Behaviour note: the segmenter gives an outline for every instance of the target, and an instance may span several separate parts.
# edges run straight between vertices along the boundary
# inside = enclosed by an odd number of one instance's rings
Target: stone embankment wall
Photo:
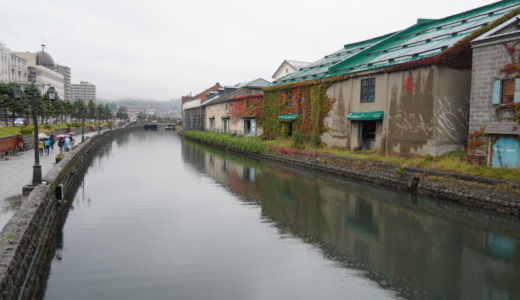
[[[112,137],[132,129],[133,128],[123,128],[104,132],[87,140],[71,152],[67,153],[64,157],[43,179],[44,183],[34,187],[19,209],[0,233],[0,299],[37,299],[42,297],[49,271],[51,261],[55,251],[55,245],[57,234],[63,225],[71,202],[83,178],[84,173],[89,166],[92,158],[101,144],[106,142]],[[61,187],[63,187],[63,198],[57,195]]]
[[[403,190],[407,190],[414,193],[423,194],[453,201],[465,206],[474,207],[511,215],[520,216],[520,183],[465,175],[454,173],[429,170],[402,166],[388,163],[364,161],[359,159],[342,157],[324,154],[316,156],[306,155],[303,152],[299,154],[259,154],[246,152],[230,148],[221,147],[208,143],[203,143],[211,146],[254,158],[266,160],[289,165],[314,172],[320,172],[345,178],[349,178]]]

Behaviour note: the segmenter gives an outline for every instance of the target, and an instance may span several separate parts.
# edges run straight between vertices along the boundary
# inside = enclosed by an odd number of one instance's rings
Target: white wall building
[[[43,50],[37,53],[27,52],[14,52],[17,56],[27,60],[28,81],[35,83],[42,93],[46,93],[47,89],[51,86],[55,87],[59,97],[63,98],[65,93],[64,90],[64,76],[61,74],[55,71],[55,66],[53,58],[46,52]],[[46,46],[42,45],[43,49]]]
[[[310,62],[305,62],[288,60],[284,60],[284,62],[278,67],[277,71],[273,74],[272,79],[277,80],[283,77],[293,73],[310,64]]]
[[[0,43],[0,82],[6,83],[9,82],[9,73],[10,75],[9,69],[10,51],[6,46],[5,44]]]
[[[0,82],[7,83],[13,82],[18,83],[26,83],[28,75],[27,66],[27,61],[23,58],[18,56],[13,52],[8,49],[5,44],[0,43]]]
[[[80,83],[78,84],[72,84],[71,87],[71,99],[72,101],[77,100],[81,100],[85,102],[89,102],[91,100],[95,102],[96,100],[96,85],[93,84],[86,81],[80,81]]]
[[[63,100],[67,101],[71,101],[72,88],[71,85],[71,71],[70,67],[64,66],[56,63],[55,70],[56,71],[64,76],[64,94],[59,97]]]

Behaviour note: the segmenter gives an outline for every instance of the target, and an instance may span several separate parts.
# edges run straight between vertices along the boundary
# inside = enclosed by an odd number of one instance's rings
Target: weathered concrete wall
[[[345,120],[350,112],[384,111],[384,119],[376,122],[376,132],[374,149],[383,153],[411,154],[439,156],[449,152],[463,150],[467,131],[467,119],[471,81],[471,72],[467,70],[456,70],[441,66],[428,66],[407,71],[361,76],[352,78],[332,84],[326,93],[334,101],[332,110],[325,119],[325,125],[329,130],[321,136],[323,142],[329,146],[344,148],[351,150],[361,146],[358,134],[361,122]],[[360,102],[361,80],[374,77],[376,81],[375,102]]]
[[[327,91],[327,96],[332,99],[334,99],[330,113],[324,120],[325,125],[328,129],[328,131],[322,134],[321,137],[322,142],[332,147],[350,149],[350,144],[349,144],[351,133],[355,133],[352,129],[352,122],[347,121],[346,117],[351,111],[352,85],[352,81],[344,81],[344,82],[332,85]]]
[[[209,105],[204,107],[206,112],[205,126],[206,130],[210,130],[210,118],[214,118],[214,130],[212,131],[219,132],[223,132],[223,122],[222,118],[230,118],[228,111],[228,103],[217,103],[219,104]],[[241,128],[238,128],[238,125],[230,120],[229,123],[229,132],[234,133],[241,133]]]
[[[465,148],[467,137],[471,83],[471,70],[457,70],[442,66],[438,67],[439,73],[439,84],[442,88],[438,90],[438,94],[435,100],[435,109],[436,113],[434,117],[435,130],[434,133],[433,147],[434,151],[432,156],[437,156],[454,151],[461,151]]]
[[[354,179],[416,193],[428,195],[445,199],[467,206],[480,208],[500,213],[520,216],[520,183],[476,177],[446,172],[435,171],[408,167],[387,163],[365,161],[360,159],[340,157],[329,155],[310,156],[304,155],[286,155],[258,154],[240,151],[235,149],[220,147],[213,144],[203,143],[231,152],[258,159],[267,160],[289,165],[310,171],[316,171],[341,177]]]
[[[83,175],[100,144],[108,141],[110,137],[125,132],[131,128],[124,128],[111,131],[106,131],[87,140],[78,146],[74,151],[67,153],[63,159],[43,178],[44,183],[36,186],[22,204],[20,208],[6,225],[0,233],[0,299],[37,299],[42,297],[55,247],[56,234],[61,228],[67,215],[70,204],[83,178]],[[60,185],[64,185],[64,200],[58,200],[56,196],[56,188]]]

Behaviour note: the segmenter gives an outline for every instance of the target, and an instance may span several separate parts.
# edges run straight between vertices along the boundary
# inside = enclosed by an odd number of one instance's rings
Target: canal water
[[[52,263],[45,299],[520,299],[520,226],[518,221],[464,208],[450,203],[366,184],[318,175],[235,156],[180,139],[175,132],[162,131],[152,132],[139,131],[122,136],[100,149],[75,197],[65,225],[59,237],[58,249]]]

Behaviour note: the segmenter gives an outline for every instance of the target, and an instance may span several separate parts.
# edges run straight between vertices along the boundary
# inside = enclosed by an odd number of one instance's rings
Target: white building
[[[9,76],[10,72],[9,71],[9,67],[10,55],[11,57],[10,51],[4,44],[0,43],[0,82],[6,83],[9,82]]]
[[[78,84],[72,84],[71,87],[71,99],[72,101],[77,100],[81,100],[85,102],[89,102],[91,100],[95,102],[96,100],[96,86],[93,84],[86,81],[80,81],[80,83]]]
[[[277,80],[283,77],[293,73],[310,64],[310,62],[305,62],[288,60],[284,60],[284,62],[278,67],[277,71],[273,74],[272,79]]]
[[[16,83],[26,83],[28,76],[27,65],[27,61],[23,58],[18,56],[7,48],[5,44],[0,43],[0,82],[7,83],[15,82]]]
[[[45,45],[42,45],[42,51],[37,53],[27,52],[14,52],[17,56],[27,60],[28,81],[35,83],[42,93],[46,93],[48,87],[53,86],[56,90],[60,98],[64,97],[64,76],[61,74],[55,71],[55,66],[53,58],[46,52],[44,50]]]
[[[72,88],[71,85],[71,71],[70,67],[64,66],[56,63],[55,70],[56,71],[64,76],[64,94],[59,97],[63,100],[67,101],[71,101]]]

